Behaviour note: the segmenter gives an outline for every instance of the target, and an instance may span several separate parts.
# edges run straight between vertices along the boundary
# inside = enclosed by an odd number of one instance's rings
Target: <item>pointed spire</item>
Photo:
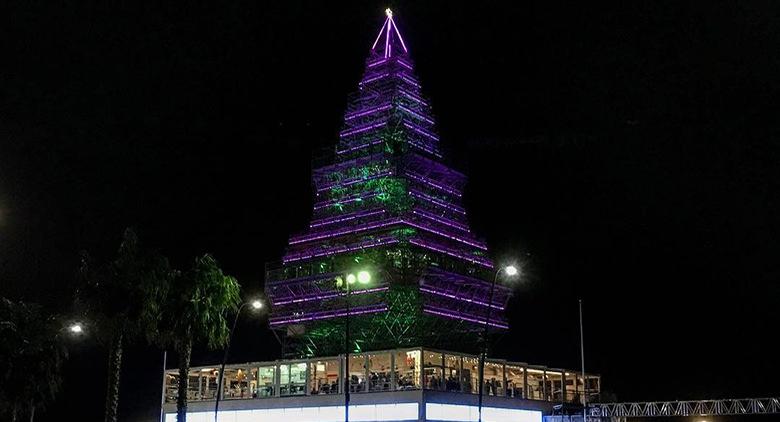
[[[374,43],[371,49],[373,53],[383,56],[385,58],[391,57],[395,54],[406,54],[408,51],[398,28],[393,19],[393,14],[392,9],[385,9],[386,19],[376,38]]]

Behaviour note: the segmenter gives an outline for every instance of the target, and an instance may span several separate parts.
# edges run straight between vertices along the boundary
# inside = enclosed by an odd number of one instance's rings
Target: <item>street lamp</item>
[[[361,270],[356,274],[350,273],[345,276],[346,283],[343,283],[346,293],[345,337],[345,356],[344,375],[345,411],[345,422],[349,422],[350,382],[349,370],[350,330],[350,299],[352,290],[350,286],[355,283],[364,284],[368,284],[371,280],[371,275],[369,271]],[[336,284],[337,288],[343,286],[339,279]]]
[[[77,322],[72,324],[68,327],[68,331],[72,334],[75,335],[79,335],[83,333],[83,326],[79,323]]]
[[[519,274],[519,270],[513,265],[503,267],[499,268],[496,272],[492,282],[489,297],[487,304],[487,312],[483,335],[483,349],[480,357],[479,366],[478,409],[478,422],[482,422],[482,410],[484,383],[484,370],[485,362],[488,346],[488,338],[489,322],[491,315],[494,291],[499,275],[503,272],[508,277],[514,277]]]
[[[238,308],[226,345],[220,370],[218,376],[217,391],[215,405],[215,414],[214,418],[216,422],[218,417],[218,410],[220,399],[223,393],[223,385],[224,373],[234,331],[235,331],[240,314],[244,307],[250,305],[253,311],[257,312],[263,308],[263,304],[258,298],[249,302],[245,302]]]

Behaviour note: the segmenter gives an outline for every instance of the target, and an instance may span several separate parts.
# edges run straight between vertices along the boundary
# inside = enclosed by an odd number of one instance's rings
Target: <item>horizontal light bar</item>
[[[441,290],[430,288],[431,287],[420,286],[419,289],[424,292],[440,296],[446,297],[487,307],[489,303],[477,300],[466,297],[462,295],[458,295],[446,292]],[[494,309],[500,310],[504,310],[506,308],[504,306],[495,304],[491,304],[490,307]]]
[[[403,125],[409,129],[427,138],[437,142],[439,141],[439,137],[417,126],[404,121]]]
[[[351,120],[355,118],[362,117],[381,111],[383,111],[392,108],[390,104],[385,105],[366,110],[359,111],[345,115],[345,121]]]
[[[346,296],[346,292],[338,292],[334,292],[315,294],[292,298],[289,296],[283,297],[281,300],[271,299],[273,305],[278,306],[315,300],[324,300],[342,296]],[[388,286],[375,288],[356,290],[352,290],[350,294],[355,295],[386,291],[390,288]]]
[[[436,222],[442,224],[467,232],[471,232],[467,225],[460,223],[454,221],[443,217],[440,217],[436,215],[420,209],[414,209],[412,214],[418,215]]]
[[[326,185],[320,188],[318,188],[318,192],[326,191],[335,187],[345,187],[349,186],[366,181],[392,175],[393,173],[390,169],[367,177],[361,176],[350,179],[346,181],[342,181]]]
[[[423,310],[424,313],[428,313],[453,319],[458,319],[478,324],[485,325],[485,319],[483,318],[481,319],[472,317],[464,314],[460,312],[449,311],[442,308],[436,308],[424,305]],[[508,324],[504,323],[496,322],[489,322],[488,325],[498,328],[507,329],[509,328]]]
[[[449,248],[434,244],[418,238],[408,240],[410,243],[418,246],[438,252],[473,263],[481,265],[487,268],[493,268],[493,263],[489,260],[485,258],[473,256],[463,252],[455,251]]]
[[[434,188],[450,194],[454,195],[458,197],[462,197],[462,194],[456,190],[436,183],[432,181],[426,177],[413,172],[406,170],[404,174],[414,180],[418,181]]]
[[[398,109],[399,108],[411,114],[424,121],[433,125],[435,122],[431,119],[427,117],[408,108],[401,105],[398,105]]]
[[[399,92],[403,95],[427,107],[429,104],[421,97],[415,94],[413,94],[405,90],[399,88]]]
[[[322,209],[333,205],[340,204],[344,204],[371,198],[379,194],[375,192],[363,192],[345,199],[331,200],[320,202],[314,204],[313,209],[316,210]]]
[[[313,220],[309,226],[311,228],[319,227],[336,223],[338,223],[375,215],[384,213],[387,211],[384,209],[379,209],[375,210],[361,211],[343,215],[339,216]]]
[[[364,126],[350,130],[344,131],[340,133],[340,137],[345,137],[364,132],[379,128],[386,125],[388,122],[381,122],[375,123],[370,125]]]
[[[388,237],[384,238],[381,238],[374,241],[362,242],[358,244],[348,245],[333,248],[323,251],[319,251],[307,253],[300,252],[286,255],[283,259],[283,263],[286,263],[325,256],[331,256],[337,254],[383,246],[398,243],[398,239],[394,237]]]
[[[467,213],[463,208],[453,205],[447,203],[435,198],[431,196],[418,191],[414,189],[410,189],[408,193],[413,196],[427,201],[436,205],[464,215]]]
[[[350,316],[367,314],[387,311],[389,307],[385,304],[384,304],[353,308],[348,311],[343,309],[319,312],[304,316],[296,317],[285,317],[271,318],[269,321],[269,325],[279,325],[312,321],[341,317],[349,315]]]
[[[381,140],[377,140],[368,143],[364,143],[356,146],[341,150],[336,150],[337,155],[338,154],[343,154],[355,151],[361,149],[369,147],[374,145],[381,144],[385,141]]]

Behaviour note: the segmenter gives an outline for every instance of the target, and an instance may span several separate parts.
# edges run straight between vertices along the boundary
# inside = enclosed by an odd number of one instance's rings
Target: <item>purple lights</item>
[[[269,318],[269,325],[273,326],[328,319],[347,316],[347,315],[352,316],[360,315],[383,312],[387,311],[388,307],[384,304],[378,304],[361,307],[352,308],[348,313],[346,309],[341,309],[317,312],[309,313],[300,312],[299,315],[294,314],[290,316],[276,317]]]
[[[317,294],[302,296],[288,296],[276,299],[272,299],[272,303],[274,306],[278,306],[317,300],[324,300],[333,298],[346,296],[347,292],[339,292],[336,291],[332,292],[324,292]],[[356,295],[386,291],[389,290],[387,286],[369,289],[355,290],[351,291],[351,295]]]
[[[440,308],[425,306],[423,312],[447,318],[458,319],[482,325],[485,325],[485,318],[477,318],[461,312],[453,311]],[[503,329],[508,329],[509,327],[507,323],[491,319],[488,323],[490,326]]]
[[[374,210],[361,211],[343,215],[315,220],[313,220],[309,227],[312,228],[343,222],[350,221],[355,219],[360,218],[381,214],[387,211],[384,209],[378,209]]]
[[[385,126],[386,126],[387,122],[380,122],[369,125],[341,132],[340,136],[345,137],[365,132]]]
[[[290,237],[282,263],[266,270],[265,290],[274,311],[269,323],[274,328],[289,325],[306,325],[294,335],[304,353],[320,353],[344,346],[344,329],[336,318],[356,317],[355,343],[363,350],[383,350],[375,348],[378,343],[423,344],[417,340],[438,333],[463,333],[446,337],[471,338],[478,324],[507,329],[504,312],[512,291],[506,286],[496,285],[491,297],[491,283],[485,279],[493,268],[486,243],[470,230],[463,199],[467,176],[442,162],[435,116],[423,94],[401,34],[389,12],[374,42],[356,91],[350,96],[335,148],[315,157],[312,172],[314,191],[313,217],[305,230]],[[362,284],[347,284],[353,291],[347,293],[337,281],[348,274]],[[484,317],[489,309],[495,314],[489,318]]]

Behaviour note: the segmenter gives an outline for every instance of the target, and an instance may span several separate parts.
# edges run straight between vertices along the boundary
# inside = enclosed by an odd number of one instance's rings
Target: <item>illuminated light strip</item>
[[[416,190],[412,189],[408,193],[413,196],[427,201],[434,204],[459,213],[465,215],[466,211],[460,207],[455,206],[434,198],[428,195],[422,193]]]
[[[450,298],[472,303],[483,306],[487,306],[489,305],[485,302],[472,299],[466,297],[453,294],[443,291],[426,287],[420,286],[419,289],[420,291]],[[494,309],[505,310],[505,306],[494,304],[489,306]]]
[[[414,215],[415,214],[447,226],[459,229],[470,233],[470,229],[465,225],[443,218],[434,215],[424,211],[416,209],[412,211]]]
[[[362,117],[379,111],[383,111],[388,109],[392,106],[388,104],[371,109],[363,111],[353,113],[345,115],[345,121],[347,121],[358,117]]]
[[[443,157],[440,153],[433,149],[429,148],[423,144],[414,140],[410,138],[408,138],[404,141],[406,142],[410,145],[414,146],[414,147],[419,149],[422,151],[426,152],[439,158]]]
[[[385,73],[366,79],[362,80],[360,83],[361,85],[370,83],[380,79],[382,79],[391,75],[390,73]]]
[[[369,68],[377,66],[387,62],[389,60],[384,59],[380,59],[380,60],[375,61],[368,64],[367,67],[369,67]],[[381,36],[381,33],[380,34]],[[378,39],[377,40],[378,42]]]
[[[394,237],[387,237],[374,241],[364,242],[360,244],[351,246],[343,246],[327,250],[308,253],[300,252],[286,255],[283,259],[283,263],[286,263],[298,261],[305,259],[315,258],[325,256],[329,256],[342,253],[349,252],[377,247],[399,243],[398,239]]]
[[[399,89],[399,92],[403,95],[413,100],[418,102],[424,106],[428,107],[428,103],[422,98],[414,94],[408,92],[402,89]]]
[[[225,422],[329,422],[343,422],[345,418],[345,405],[311,406],[298,407],[288,402],[292,407],[259,408],[235,410],[219,410],[217,421]],[[349,420],[353,422],[382,422],[419,421],[420,407],[417,402],[401,402],[399,403],[355,405],[351,404],[349,408],[350,415]],[[192,407],[186,412],[189,422],[209,422],[214,420],[214,410],[193,412]],[[177,413],[165,413],[164,422],[177,422]],[[512,420],[512,422],[530,422],[523,420]],[[504,420],[496,420],[495,422],[508,422]]]
[[[311,283],[324,280],[331,279],[342,274],[343,273],[337,272],[330,273],[326,273],[318,274],[311,276],[298,277],[294,278],[266,282],[266,287],[278,287],[293,284]]]
[[[350,179],[344,182],[339,182],[327,185],[323,187],[318,189],[318,192],[322,192],[331,189],[335,187],[345,187],[353,185],[358,183],[392,175],[394,173],[390,170],[389,170],[367,177],[361,177]]]
[[[345,316],[361,315],[365,314],[383,312],[388,310],[388,306],[384,304],[367,307],[354,308],[349,311],[343,310],[328,311],[315,313],[307,316],[299,317],[280,317],[270,320],[268,325],[279,325],[327,319]]]
[[[350,130],[341,132],[340,137],[345,137],[364,132],[384,126],[388,123],[386,122],[379,122],[381,123],[370,124],[372,125],[365,126]]]
[[[403,125],[408,128],[434,141],[439,141],[439,137],[435,135],[428,132],[423,129],[418,127],[415,125],[404,122]]]
[[[417,223],[406,220],[402,220],[402,222],[416,228],[427,231],[431,233],[439,235],[465,244],[471,246],[487,251],[487,246],[483,243],[476,242],[465,239],[436,230],[432,228],[421,225]]]
[[[406,47],[404,42],[397,27],[392,19],[392,14],[389,19],[390,19],[394,29],[401,43],[404,50],[404,52],[408,52],[407,47]]]
[[[427,117],[408,108],[401,105],[398,105],[399,108],[404,110],[413,115],[424,121],[425,121],[433,125],[435,122],[431,119]]]
[[[292,299],[288,296],[279,300],[272,299],[272,303],[274,306],[278,306],[315,300],[320,300],[329,299],[341,296],[346,296],[347,292],[331,292],[333,293],[318,294],[310,295]],[[353,295],[386,291],[390,288],[386,286],[377,288],[358,290],[352,290],[351,293]]]
[[[388,22],[387,29],[385,46],[385,50],[384,55],[386,58],[390,56],[389,53],[390,30],[393,23],[392,19],[392,15],[388,15]]]
[[[359,218],[385,213],[387,211],[384,209],[380,209],[378,210],[362,211],[340,216],[321,219],[317,220],[313,220],[309,227],[312,228],[319,227],[336,223],[353,220]]]
[[[342,150],[337,150],[336,153],[338,154],[342,154],[352,152],[361,149],[369,147],[374,145],[381,144],[385,141],[382,140],[378,140],[368,143],[360,144],[360,145],[346,149]]]
[[[403,74],[399,74],[398,76],[403,80],[413,86],[419,89],[420,87],[419,83],[418,83],[410,78]]]
[[[293,245],[318,240],[336,237],[348,234],[352,234],[374,229],[402,223],[404,219],[396,218],[389,220],[369,223],[355,227],[351,227],[323,233],[299,236],[290,239],[289,244]]]
[[[411,64],[408,63],[402,60],[398,59],[397,62],[402,66],[410,70],[414,70]]]
[[[316,210],[322,209],[332,205],[349,203],[357,201],[360,201],[364,199],[369,199],[380,194],[373,192],[368,193],[363,193],[358,196],[347,199],[331,200],[323,202],[318,203],[314,205],[313,209]]]
[[[458,197],[462,197],[462,194],[456,190],[436,183],[425,177],[413,172],[406,170],[405,175],[415,180],[426,184],[427,185]]]
[[[372,50],[374,50],[376,46],[376,45],[381,37],[381,36],[384,31],[385,27],[388,23],[390,19],[389,20],[389,16],[385,21],[381,29],[380,30],[378,35],[373,45],[372,46]]]
[[[465,315],[460,312],[455,312],[440,308],[431,307],[427,305],[423,305],[423,312],[445,317],[453,319],[458,319],[478,324],[485,325],[485,319],[480,319]],[[497,320],[493,320],[487,323],[490,326],[503,329],[508,329],[509,325],[505,323],[501,322],[491,322]]]
[[[354,227],[345,228],[323,233],[295,236],[290,239],[289,244],[294,245],[319,240],[337,237],[350,234],[354,234],[365,231],[401,224],[405,224],[415,228],[429,232],[486,251],[488,247],[483,243],[469,240],[431,228],[403,218],[393,218],[389,220],[368,223]]]
[[[465,253],[454,251],[444,247],[436,245],[434,245],[419,239],[410,239],[409,242],[415,245],[461,259],[489,268],[493,268],[493,263],[489,260],[484,258],[472,256]]]

